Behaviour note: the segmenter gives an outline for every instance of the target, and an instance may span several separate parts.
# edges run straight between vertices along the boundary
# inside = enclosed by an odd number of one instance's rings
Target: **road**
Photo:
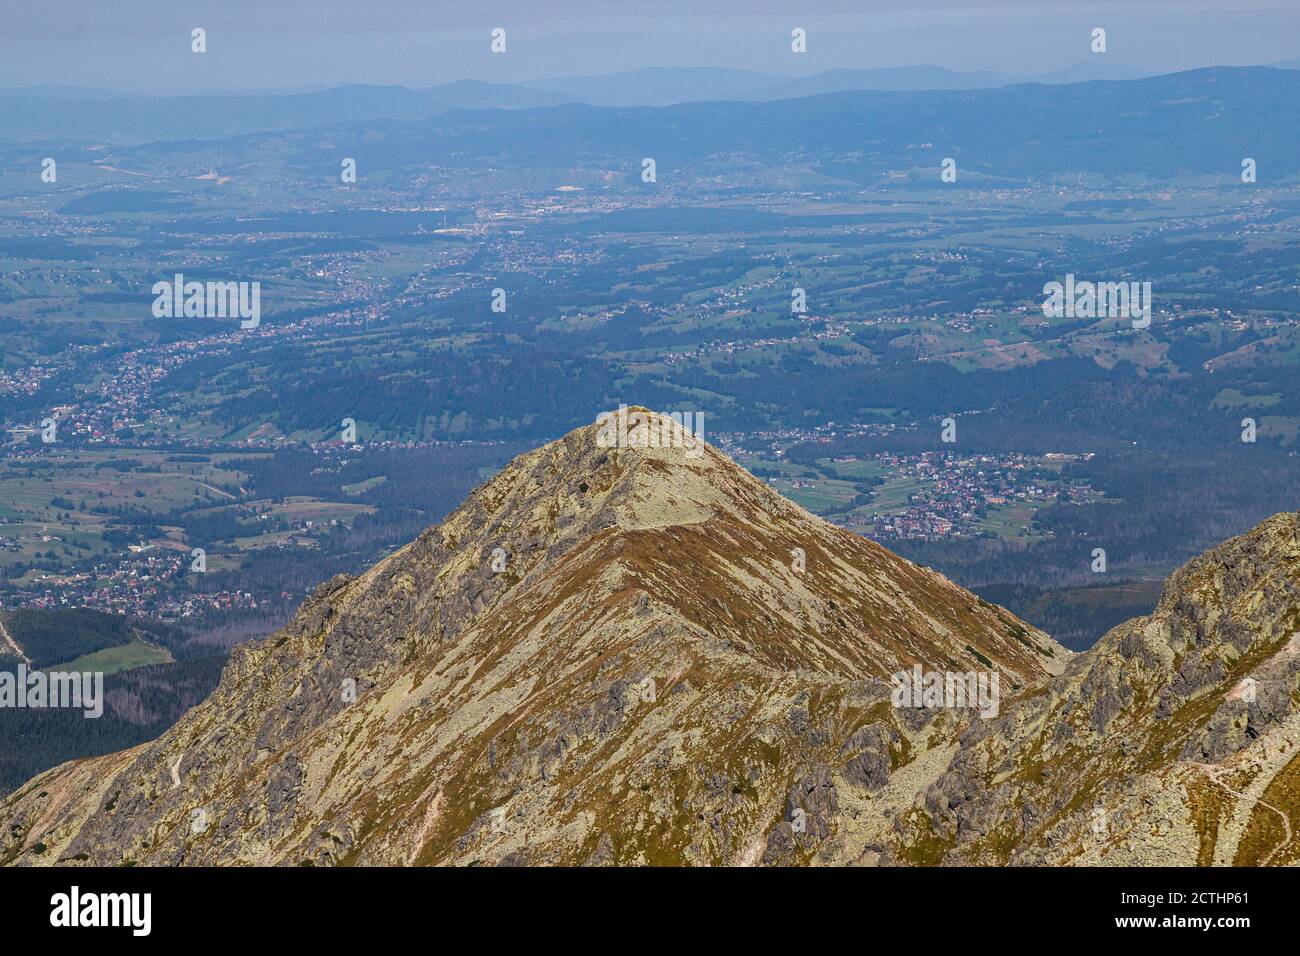
[[[31,664],[30,660],[9,633],[4,623],[3,618],[0,618],[0,641],[9,648],[17,655],[24,664]]]

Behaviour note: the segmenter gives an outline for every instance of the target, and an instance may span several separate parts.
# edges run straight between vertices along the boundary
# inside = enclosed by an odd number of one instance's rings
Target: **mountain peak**
[[[626,530],[696,524],[723,513],[757,519],[763,512],[796,520],[811,517],[731,461],[704,439],[703,413],[660,414],[636,405],[600,414],[595,423],[575,429],[565,437],[521,456],[477,491],[445,524],[460,529],[465,518],[482,510],[495,516],[495,521],[558,535],[592,532],[613,523]],[[550,522],[537,523],[536,515],[518,516],[510,509],[513,502],[548,497]]]
[[[771,830],[798,789],[842,766],[867,789],[887,778],[890,746],[903,746],[890,713],[890,675],[911,668],[986,675],[1010,697],[1060,670],[1071,655],[1042,633],[945,580],[784,500],[673,417],[625,408],[516,459],[435,528],[356,578],[340,576],[318,589],[288,626],[269,638],[237,647],[216,692],[157,741],[135,750],[56,768],[1,805],[0,858],[37,863],[83,856],[100,863],[468,862],[476,859],[580,862],[606,851],[627,862],[753,862],[790,853],[785,833]],[[186,823],[197,810],[212,826],[195,834]]]
[[[216,692],[152,744],[51,769],[0,804],[0,862],[117,864],[770,863],[1288,863],[1300,846],[1276,818],[1295,786],[1300,728],[1294,693],[1300,673],[1300,515],[1281,515],[1193,560],[1173,575],[1154,614],[1115,627],[1093,650],[1074,656],[1004,610],[780,498],[675,418],[637,407],[614,413],[516,459],[435,528],[356,578],[341,575],[321,587],[279,633],[236,648]],[[946,699],[969,678],[970,698]],[[912,673],[918,697],[898,694]]]

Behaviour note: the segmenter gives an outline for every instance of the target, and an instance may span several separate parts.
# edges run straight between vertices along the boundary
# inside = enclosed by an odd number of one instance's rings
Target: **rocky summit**
[[[152,744],[48,770],[0,803],[0,860],[10,864],[512,865],[1170,863],[1279,864],[1296,862],[1299,806],[1300,550],[1296,515],[1280,515],[1188,564],[1170,579],[1155,614],[1114,628],[1093,650],[1075,656],[1038,630],[943,578],[803,511],[668,418],[633,408],[617,430],[595,423],[516,459],[437,526],[363,574],[324,583],[280,632],[236,648],[216,691]]]

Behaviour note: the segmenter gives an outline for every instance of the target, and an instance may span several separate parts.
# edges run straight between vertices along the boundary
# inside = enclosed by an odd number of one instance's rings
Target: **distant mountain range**
[[[964,174],[959,182],[1051,180],[1082,174],[1186,181],[1186,174],[1238,178],[1242,157],[1253,157],[1272,181],[1300,174],[1300,145],[1291,131],[1300,126],[1300,71],[1259,68],[1215,68],[1127,81],[1060,85],[1028,84],[991,89],[896,92],[855,90],[780,101],[695,102],[660,108],[565,105],[548,109],[452,112],[424,122],[376,124],[345,133],[351,155],[368,169],[394,168],[410,162],[435,162],[448,166],[493,163],[530,169],[623,168],[633,177],[643,156],[656,158],[660,182],[669,182],[679,169],[722,168],[741,159],[770,168],[784,164],[812,169],[819,175],[868,186],[897,181],[921,169],[930,180],[944,157],[954,157]],[[324,164],[316,135],[305,134],[293,159],[300,164]]]
[[[1068,69],[1038,76],[1022,76],[990,72],[962,72],[931,65],[870,69],[837,69],[799,78],[732,70],[704,68],[645,69],[609,75],[542,80],[527,84],[526,88],[559,94],[574,102],[606,106],[666,105],[713,100],[776,100],[852,90],[910,91],[992,88],[1031,82],[1054,84],[1100,79],[1125,80],[1154,75],[1128,66],[1084,63]]]
[[[59,141],[126,143],[168,139],[211,138],[277,130],[303,129],[354,121],[426,119],[458,109],[533,109],[573,103],[608,107],[657,106],[716,100],[769,101],[848,91],[925,91],[990,89],[1029,83],[1057,85],[1098,80],[1127,81],[1154,75],[1122,64],[1087,62],[1037,77],[990,72],[961,72],[930,65],[874,69],[838,69],[798,78],[719,68],[650,68],[607,75],[554,78],[516,84],[463,80],[422,89],[376,85],[349,85],[317,91],[173,96],[143,96],[77,87],[38,86],[0,90],[0,137],[19,142]],[[1299,60],[1276,65],[1293,69]]]
[[[338,154],[354,157],[362,169],[374,172],[428,164],[480,168],[485,163],[567,177],[580,170],[599,175],[623,169],[632,182],[643,156],[655,157],[660,182],[670,182],[678,170],[725,169],[742,160],[769,169],[799,167],[824,177],[867,186],[938,180],[932,173],[946,156],[955,158],[962,173],[955,189],[978,183],[1077,182],[1082,174],[1113,180],[1187,182],[1189,175],[1236,182],[1245,156],[1256,160],[1261,182],[1279,182],[1300,174],[1300,71],[1257,67],[1220,67],[1128,80],[918,91],[844,90],[785,100],[745,99],[683,103],[665,107],[609,107],[569,102],[518,109],[451,108],[451,100],[491,102],[501,88],[468,81],[433,91],[357,86],[301,94],[102,100],[40,100],[36,95],[0,94],[0,141],[8,132],[9,145],[0,149],[10,165],[27,166],[61,146],[66,162],[94,162],[110,154],[90,147],[109,144],[118,166],[150,165],[185,141],[184,151],[240,156],[260,137],[280,160],[309,175],[337,176]],[[559,94],[527,91],[534,101]]]

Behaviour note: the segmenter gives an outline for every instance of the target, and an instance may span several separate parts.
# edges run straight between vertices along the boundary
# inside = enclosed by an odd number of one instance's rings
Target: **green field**
[[[172,662],[173,656],[166,650],[146,643],[137,639],[127,644],[90,653],[59,665],[54,665],[48,670],[103,672],[107,674],[142,666]]]

